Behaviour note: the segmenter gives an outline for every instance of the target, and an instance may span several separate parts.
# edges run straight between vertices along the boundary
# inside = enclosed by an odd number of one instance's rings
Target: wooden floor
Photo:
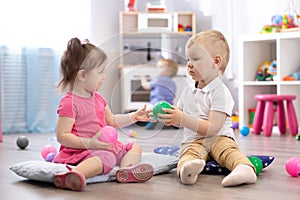
[[[237,134],[237,138],[240,146],[244,153],[248,155],[253,154],[268,155],[276,157],[274,162],[261,173],[258,177],[257,183],[252,185],[245,185],[237,187],[225,188],[220,185],[223,176],[217,175],[200,175],[196,184],[191,186],[182,185],[179,181],[174,170],[168,173],[156,176],[146,183],[134,184],[120,184],[115,182],[88,184],[83,192],[75,192],[57,189],[51,184],[34,181],[30,181],[18,176],[8,169],[10,166],[18,162],[32,160],[41,160],[40,151],[44,145],[49,144],[58,147],[54,133],[31,133],[29,134],[11,134],[3,136],[4,140],[0,145],[0,199],[7,200],[19,200],[23,199],[34,200],[47,199],[56,200],[68,199],[72,200],[77,199],[107,199],[111,200],[122,199],[185,199],[200,199],[204,200],[215,199],[229,200],[236,199],[267,200],[269,199],[276,200],[287,200],[300,199],[300,177],[296,178],[290,177],[285,170],[285,164],[288,159],[292,157],[300,157],[300,142],[289,134],[282,136],[275,134],[268,138],[262,135],[258,136],[251,135],[244,137]],[[145,152],[150,152],[155,148],[164,145],[178,145],[182,138],[181,129],[171,129],[159,131],[153,131],[145,130],[138,126],[132,128],[137,131],[138,136],[135,140],[142,146]],[[16,145],[16,138],[20,135],[25,135],[29,138],[30,144],[26,150],[20,150]],[[119,131],[121,141],[125,142],[132,139],[127,136],[127,128]]]

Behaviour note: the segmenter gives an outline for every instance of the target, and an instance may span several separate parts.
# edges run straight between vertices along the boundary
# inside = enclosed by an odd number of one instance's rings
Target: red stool
[[[284,101],[286,101],[287,112],[288,124],[290,132],[293,136],[298,135],[298,123],[296,113],[293,104],[292,100],[296,99],[296,95],[287,95],[265,94],[259,94],[254,96],[257,101],[258,99],[255,116],[254,115],[253,130],[254,134],[259,135],[263,128],[264,135],[268,137],[271,136],[272,132],[274,115],[274,102],[277,101],[277,124],[281,135],[286,133],[286,120],[284,106]]]

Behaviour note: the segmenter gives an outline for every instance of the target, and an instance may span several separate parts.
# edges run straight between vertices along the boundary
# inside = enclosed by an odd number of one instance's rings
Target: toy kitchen
[[[121,87],[122,104],[121,108],[122,112],[127,112],[139,109],[146,104],[151,107],[149,96],[150,92],[143,89],[141,82],[141,75],[147,77],[149,81],[154,79],[158,74],[158,70],[156,66],[157,61],[162,58],[171,59],[179,65],[177,76],[173,78],[177,86],[176,95],[174,102],[176,104],[184,87],[189,83],[193,82],[187,72],[185,54],[185,45],[190,36],[195,34],[195,14],[192,12],[163,12],[157,13],[125,12],[120,12],[120,73],[122,82]]]

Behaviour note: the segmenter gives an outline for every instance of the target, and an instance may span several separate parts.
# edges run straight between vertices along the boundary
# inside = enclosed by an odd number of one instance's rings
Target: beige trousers
[[[239,149],[236,142],[233,139],[226,136],[218,136],[210,138],[206,138],[193,141],[192,142],[183,144],[180,149],[179,156],[179,160],[177,168],[177,174],[179,175],[180,170],[184,163],[196,159],[202,159],[206,161],[214,160],[221,166],[225,167],[231,171],[236,167],[241,164],[245,164],[250,166],[256,171],[255,167],[253,165],[250,161]]]

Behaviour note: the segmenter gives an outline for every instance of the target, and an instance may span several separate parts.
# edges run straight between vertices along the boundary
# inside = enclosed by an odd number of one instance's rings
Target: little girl
[[[153,175],[154,170],[152,166],[148,164],[139,164],[141,156],[141,147],[137,144],[133,143],[123,144],[118,141],[114,145],[97,140],[102,133],[101,128],[105,126],[119,127],[123,127],[139,121],[149,121],[149,111],[146,111],[146,105],[138,111],[126,114],[113,115],[104,98],[97,92],[100,88],[105,77],[104,70],[107,63],[107,55],[100,49],[86,40],[82,42],[77,38],[72,38],[69,42],[66,50],[61,60],[61,71],[62,77],[57,87],[60,91],[67,92],[61,100],[57,111],[58,115],[58,120],[56,130],[57,140],[61,144],[60,151],[53,161],[56,163],[62,163],[75,166],[67,172],[56,174],[54,177],[54,183],[56,187],[78,191],[84,190],[86,183],[86,179],[97,175],[109,173],[115,166],[120,166],[116,173],[116,178],[118,182],[144,182],[150,179]]]

